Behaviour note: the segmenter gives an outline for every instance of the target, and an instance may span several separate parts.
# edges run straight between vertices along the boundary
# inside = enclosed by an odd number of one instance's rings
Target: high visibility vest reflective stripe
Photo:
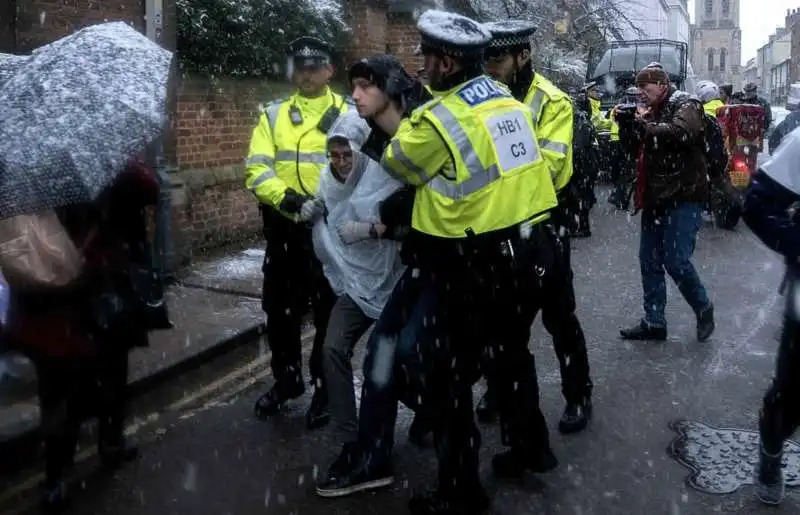
[[[470,106],[458,93],[472,86],[492,89],[488,78],[481,77],[452,90],[435,102],[430,102],[411,115],[413,120],[404,122],[384,156],[384,166],[388,172],[407,182],[424,185],[417,188],[412,223],[415,229],[429,235],[446,238],[463,238],[469,229],[478,234],[503,229],[545,213],[556,205],[555,191],[548,169],[537,146],[530,110],[503,91],[495,89],[491,98]],[[426,145],[435,145],[442,152],[449,152],[455,162],[444,170],[428,170],[413,159],[432,150]],[[425,133],[417,134],[409,144],[412,148],[404,149],[403,130],[411,134],[428,126],[423,121],[430,122],[430,137]],[[475,133],[468,133],[462,121],[469,121],[468,127]],[[490,143],[479,150],[475,147],[484,142]],[[511,168],[503,169],[504,162]]]
[[[247,173],[246,178],[246,187],[258,197],[260,201],[277,208],[283,199],[287,188],[291,188],[301,194],[315,194],[320,172],[328,162],[326,153],[327,143],[327,135],[316,129],[323,111],[333,106],[339,108],[341,112],[346,112],[350,107],[340,95],[329,92],[318,99],[300,99],[294,97],[266,105],[253,135],[249,154],[246,160]],[[302,112],[302,124],[293,124],[289,114],[289,109],[294,104],[300,108],[311,105],[310,112]]]
[[[572,147],[573,113],[572,103],[568,96],[548,80],[542,74],[535,74],[524,101],[531,109],[539,145],[545,159],[550,166],[551,176],[557,190],[563,189],[569,182],[573,173],[573,151]]]

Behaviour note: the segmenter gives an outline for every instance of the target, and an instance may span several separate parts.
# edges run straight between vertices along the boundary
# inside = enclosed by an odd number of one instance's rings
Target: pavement
[[[734,231],[722,231],[707,223],[699,236],[694,261],[716,307],[717,330],[706,344],[695,340],[695,316],[669,280],[669,340],[663,343],[619,341],[618,329],[636,322],[641,315],[641,287],[637,261],[639,218],[611,210],[602,199],[593,212],[593,237],[574,242],[574,266],[579,315],[587,337],[594,384],[594,420],[585,432],[564,437],[554,430],[563,407],[558,369],[550,338],[537,320],[529,344],[537,356],[542,408],[550,424],[552,444],[561,466],[553,472],[510,483],[495,480],[489,469],[490,456],[501,449],[497,425],[483,425],[482,474],[494,501],[492,514],[604,514],[788,514],[800,511],[800,496],[791,490],[782,507],[766,509],[754,500],[748,481],[756,447],[753,435],[761,399],[773,372],[783,299],[777,292],[783,273],[782,259],[759,243],[742,224]],[[419,449],[406,442],[410,413],[403,409],[398,420],[394,486],[383,491],[334,500],[319,499],[313,492],[314,478],[324,471],[337,450],[326,429],[308,432],[302,422],[310,392],[284,415],[266,422],[253,419],[252,406],[258,394],[256,387],[271,380],[263,374],[254,380],[251,367],[221,379],[175,409],[163,411],[149,423],[147,417],[132,430],[142,442],[142,458],[111,476],[93,475],[93,460],[81,460],[77,475],[80,487],[72,513],[127,515],[214,514],[403,514],[411,491],[428,486],[436,472],[432,449]],[[0,495],[0,513],[29,513],[32,501],[24,478]],[[800,456],[795,443],[789,447],[791,461]],[[357,348],[354,365],[362,363],[361,347]],[[683,452],[684,464],[673,458]],[[476,399],[484,386],[476,386]]]
[[[199,259],[190,267],[180,273],[178,284],[171,286],[166,295],[174,330],[151,333],[149,348],[135,349],[131,352],[129,379],[134,393],[149,389],[155,384],[167,380],[231,347],[257,338],[262,332],[265,319],[260,303],[263,250],[234,248],[217,251],[214,255]],[[16,358],[13,369],[0,378],[0,444],[25,436],[37,428],[39,421],[38,404],[36,400],[35,373],[29,362]]]

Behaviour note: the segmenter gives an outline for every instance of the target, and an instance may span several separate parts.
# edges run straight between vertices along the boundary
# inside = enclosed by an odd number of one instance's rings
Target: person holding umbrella
[[[325,206],[316,196],[321,172],[327,163],[327,133],[340,114],[349,110],[349,103],[329,88],[328,83],[333,73],[331,46],[315,37],[302,37],[289,44],[288,73],[297,89],[291,97],[270,102],[264,109],[253,133],[246,163],[245,186],[257,198],[263,219],[263,230],[267,243],[265,260],[262,305],[268,319],[267,334],[272,354],[271,366],[275,382],[273,387],[255,403],[255,415],[261,419],[278,414],[288,401],[302,395],[305,390],[301,369],[301,324],[311,302],[316,333],[309,367],[315,391],[305,419],[310,430],[329,423],[328,404],[321,357],[329,316],[336,299],[313,252],[310,226],[324,214]]]

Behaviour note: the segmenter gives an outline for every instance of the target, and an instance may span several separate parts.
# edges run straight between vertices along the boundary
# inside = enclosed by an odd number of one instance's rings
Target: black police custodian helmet
[[[469,58],[482,59],[484,51],[490,42],[492,37],[488,29],[478,22],[461,15],[437,10],[428,10],[419,17],[417,28],[421,35],[420,49],[422,54],[441,54],[459,58]]]
[[[537,30],[536,26],[527,21],[521,20],[505,20],[485,23],[484,26],[490,31],[492,38],[486,51],[486,57],[494,57],[506,54],[515,54],[530,48],[530,40]]]

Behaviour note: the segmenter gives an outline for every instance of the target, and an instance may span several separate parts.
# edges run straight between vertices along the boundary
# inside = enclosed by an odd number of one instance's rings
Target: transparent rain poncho
[[[389,176],[378,164],[359,151],[370,132],[369,125],[354,112],[348,112],[340,117],[329,130],[328,138],[343,137],[348,140],[353,151],[353,168],[345,183],[340,182],[328,165],[322,172],[317,196],[325,203],[328,213],[326,220],[320,220],[313,226],[312,237],[315,253],[322,264],[324,273],[337,295],[348,294],[369,318],[377,319],[394,287],[405,269],[399,257],[400,243],[393,240],[371,239],[349,244],[342,242],[336,230],[337,226],[347,221],[368,222],[380,222],[378,211],[380,203],[403,185]]]

